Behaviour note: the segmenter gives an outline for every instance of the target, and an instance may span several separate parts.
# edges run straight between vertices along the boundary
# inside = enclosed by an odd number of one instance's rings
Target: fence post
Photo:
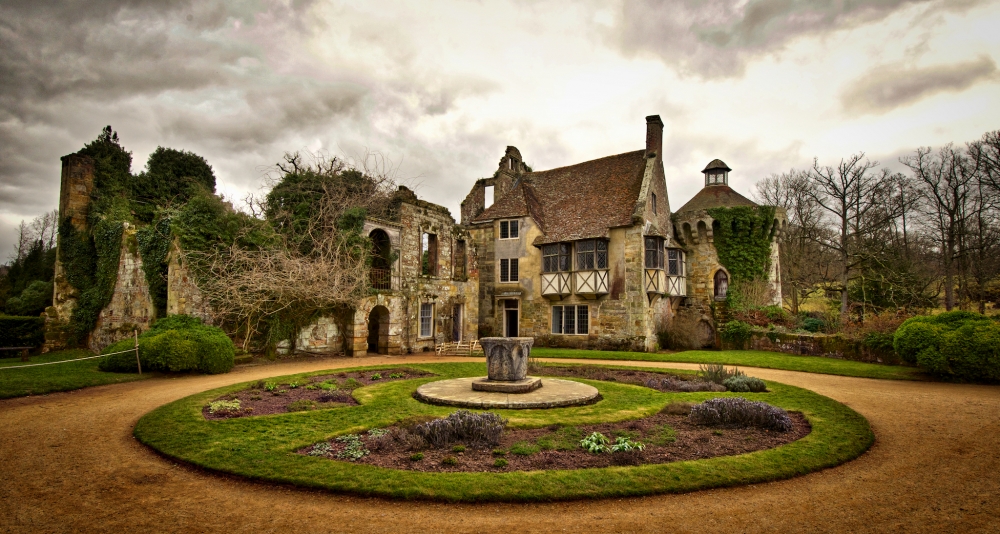
[[[137,330],[134,330],[134,348],[136,355],[138,370],[138,372],[141,376],[142,372],[141,367],[141,362],[139,356],[139,352],[138,337]]]

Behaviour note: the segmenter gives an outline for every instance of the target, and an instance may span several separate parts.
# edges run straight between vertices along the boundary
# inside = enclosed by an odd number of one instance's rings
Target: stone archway
[[[390,317],[389,310],[384,306],[379,305],[373,308],[368,317],[367,353],[372,354],[388,354],[389,350],[389,335]]]

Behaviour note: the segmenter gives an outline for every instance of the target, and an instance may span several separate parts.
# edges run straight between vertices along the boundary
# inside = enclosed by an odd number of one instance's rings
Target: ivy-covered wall
[[[767,279],[770,270],[775,209],[769,206],[738,206],[713,208],[706,210],[715,221],[713,225],[714,244],[719,260],[732,277],[731,282],[737,283],[746,281]]]

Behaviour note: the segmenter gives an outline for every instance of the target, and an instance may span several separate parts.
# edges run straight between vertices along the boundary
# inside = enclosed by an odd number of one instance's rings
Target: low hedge
[[[904,361],[918,365],[929,373],[942,377],[974,381],[1000,382],[1000,323],[990,317],[972,312],[955,311],[932,316],[921,316],[908,319],[896,331],[893,341],[894,348]]]
[[[157,321],[152,328],[139,336],[139,358],[144,370],[169,372],[198,371],[213,374],[228,372],[234,366],[235,348],[232,342],[221,329],[204,324],[197,318],[185,315],[173,315]],[[134,353],[128,352],[109,356],[100,360],[99,368],[104,371],[119,372],[136,372],[138,367]],[[125,339],[106,347],[102,353],[107,354],[128,350],[134,347],[133,339]]]
[[[44,327],[45,321],[43,317],[20,316],[0,316],[0,347],[36,347],[42,345],[44,341]]]

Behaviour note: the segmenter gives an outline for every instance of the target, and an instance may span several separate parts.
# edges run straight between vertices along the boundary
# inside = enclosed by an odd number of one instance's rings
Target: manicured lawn
[[[849,461],[867,450],[875,438],[863,416],[836,401],[802,389],[768,381],[771,392],[738,395],[802,412],[813,426],[812,432],[802,439],[777,448],[743,455],[664,464],[572,470],[472,473],[427,473],[389,469],[295,454],[301,448],[336,436],[390,425],[413,415],[445,416],[455,409],[422,404],[411,397],[418,385],[445,378],[485,375],[485,365],[478,363],[410,365],[439,375],[376,385],[354,390],[359,406],[206,422],[200,410],[212,399],[248,386],[241,384],[200,393],[161,407],[142,417],[133,432],[141,442],[169,456],[201,467],[256,479],[363,495],[455,501],[544,501],[593,497],[635,496],[738,485],[788,478]],[[664,393],[638,386],[580,379],[598,388],[604,399],[594,405],[544,410],[496,410],[515,427],[528,428],[554,424],[573,425],[629,420],[651,415],[673,400],[697,402],[733,393]],[[271,379],[283,383],[329,372],[325,371]]]
[[[19,358],[8,358],[0,359],[0,398],[8,398],[71,390],[92,386],[133,381],[150,377],[149,372],[142,375],[126,373],[109,373],[98,370],[98,358],[69,363],[63,363],[16,369],[8,369],[8,367],[68,360],[93,356],[88,350],[65,350],[32,357],[30,362],[21,362]]]
[[[531,350],[532,357],[548,358],[598,359],[719,364],[777,369],[866,378],[902,380],[926,380],[930,377],[914,367],[866,363],[822,357],[793,355],[780,353],[753,350],[743,351],[732,350],[724,351],[688,351],[673,353],[648,353],[566,349],[538,347]]]

